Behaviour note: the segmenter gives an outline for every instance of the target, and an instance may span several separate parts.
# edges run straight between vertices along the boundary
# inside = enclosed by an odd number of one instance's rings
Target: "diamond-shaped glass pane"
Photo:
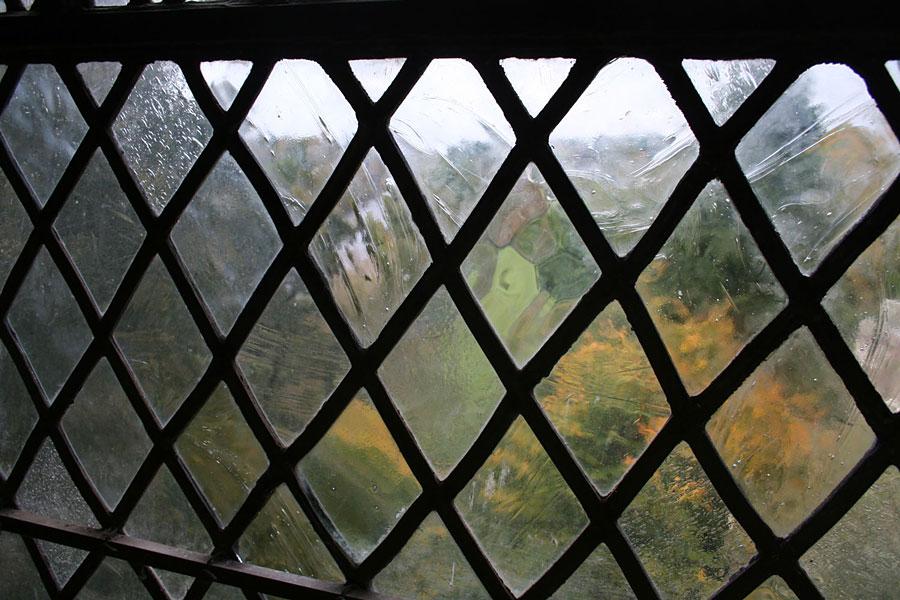
[[[637,600],[609,549],[604,545],[600,545],[588,558],[550,598],[554,600],[579,600],[587,598],[593,598],[625,600]]]
[[[112,130],[154,213],[160,214],[212,135],[212,128],[199,108],[179,67],[171,61],[158,61],[150,64],[146,67],[113,125]]]
[[[527,167],[485,232],[462,265],[462,272],[491,323],[518,364],[524,364],[546,340],[583,295],[599,277],[600,271],[574,227],[534,164]]]
[[[240,539],[239,554],[244,561],[269,568],[327,581],[342,582],[344,578],[328,551],[286,485],[280,485]]]
[[[400,553],[375,579],[373,585],[381,592],[404,598],[425,598],[439,600],[454,600],[487,599],[488,595],[438,515],[432,511],[425,519]]]
[[[92,336],[89,328],[68,287],[46,249],[41,248],[9,312],[9,322],[17,335],[47,395],[51,400],[55,397],[89,344]]]
[[[0,290],[5,283],[6,279],[27,239],[31,229],[31,224],[27,213],[19,201],[12,187],[4,174],[0,170]]]
[[[150,569],[158,576],[164,588],[174,600],[183,600],[191,586],[195,580],[191,577],[180,573],[159,569]]]
[[[729,512],[686,443],[681,442],[670,454],[620,518],[622,526],[664,598],[705,598],[724,583],[756,553],[754,544]]]
[[[654,260],[639,277],[637,287],[689,392],[698,394],[764,326],[787,304],[787,299],[747,229],[742,222],[722,184],[715,180],[706,186]]]
[[[115,507],[149,450],[151,445],[141,423],[124,394],[108,362],[104,358],[89,376],[73,405],[66,413],[62,423],[75,452],[88,475],[94,483],[108,506]]]
[[[775,60],[763,59],[725,60],[698,60],[686,59],[681,63],[717,125],[723,125],[758,86],[763,79],[770,73],[775,64]]]
[[[753,189],[803,273],[811,273],[824,257],[900,173],[900,144],[885,119],[868,93],[866,83],[847,66],[832,64],[814,66],[800,76],[738,144],[736,156]]]
[[[240,130],[241,137],[253,153],[280,196],[294,224],[299,223],[327,181],[357,129],[355,113],[326,73],[318,64],[307,60],[281,60],[275,67]]]
[[[640,455],[668,418],[670,411],[664,395],[640,344],[619,304],[613,301],[591,324],[569,351],[562,357],[548,377],[542,380],[535,389],[535,396],[601,493],[610,491],[633,461]]]
[[[536,116],[566,78],[575,60],[566,58],[549,58],[533,59],[507,58],[500,61],[507,78],[514,88],[520,99],[531,115]]]
[[[252,65],[251,61],[233,60],[231,61],[223,61],[203,62],[200,67],[202,75],[217,101],[224,110],[229,109],[250,72]]]
[[[824,298],[822,304],[831,316],[845,341],[858,360],[883,399],[894,412],[900,412],[900,312],[900,220],[897,220],[857,259]]]
[[[121,69],[121,65],[116,62],[91,62],[78,64],[77,68],[81,75],[87,87],[97,104],[102,104],[115,81]]]
[[[868,450],[875,438],[840,379],[832,370],[808,330],[802,328],[789,337],[781,347],[770,355],[716,413],[707,425],[707,431],[737,481],[761,515],[778,535],[785,535],[795,528],[832,490]]]
[[[67,89],[53,67],[44,63],[27,66],[12,97],[0,116],[0,130],[21,170],[41,205],[46,201],[55,187],[79,144],[87,131],[87,127]]]
[[[301,462],[298,468],[298,477],[306,481],[337,530],[341,540],[356,560],[363,560],[384,537],[420,493],[421,489],[365,390],[361,390],[321,440]]]
[[[220,329],[226,332],[230,330],[234,322],[281,246],[277,233],[256,191],[230,154],[225,154],[199,190],[172,231],[171,236]]]
[[[342,313],[363,345],[370,345],[432,261],[431,257],[406,205],[389,172],[377,152],[371,149],[345,193],[319,231],[311,246],[311,253],[322,272]]]
[[[447,241],[455,236],[499,168],[515,141],[515,135],[492,96],[471,64],[461,59],[434,59],[391,119],[390,127]]]
[[[773,576],[768,579],[746,598],[746,600],[798,600],[797,597],[785,582],[784,580],[777,576]]]
[[[71,255],[100,309],[105,311],[142,241],[145,233],[127,199],[119,186],[106,158],[101,152],[96,152],[59,215],[54,225],[67,251]]]
[[[106,558],[101,563],[77,597],[84,600],[99,600],[109,598],[118,598],[132,600],[150,599],[151,597],[130,565],[121,559]]]
[[[589,521],[575,497],[524,420],[519,416],[493,453],[465,488],[456,497],[455,504],[502,578],[515,594],[520,594],[551,566]]]
[[[649,227],[699,152],[697,141],[662,80],[650,64],[639,58],[616,59],[602,70],[551,134],[549,140],[554,152],[613,249],[622,256],[630,251]]]
[[[26,439],[37,420],[37,415],[32,401],[15,367],[4,346],[0,343],[0,383],[2,390],[0,397],[0,452],[0,472],[8,475],[12,469]]]
[[[390,394],[438,475],[443,478],[449,473],[470,446],[488,419],[504,393],[504,388],[462,318],[446,290],[441,287],[378,370]]]
[[[399,58],[390,58],[388,59],[369,59],[349,61],[350,67],[354,74],[373,101],[378,101],[390,85],[404,64],[405,59]]]
[[[13,600],[41,600],[49,598],[33,561],[23,540],[20,536],[6,532],[0,534],[0,553],[3,557],[3,567],[6,572],[15,576],[0,577],[0,597]]]
[[[121,320],[115,334],[115,338],[128,360],[158,417],[165,424],[199,379],[210,360],[211,356],[161,260],[157,258],[151,263]]]
[[[897,525],[900,520],[900,474],[896,467],[889,467],[845,516],[801,558],[800,562],[826,597],[832,599],[849,597],[887,599],[895,596],[900,588],[900,529]]]

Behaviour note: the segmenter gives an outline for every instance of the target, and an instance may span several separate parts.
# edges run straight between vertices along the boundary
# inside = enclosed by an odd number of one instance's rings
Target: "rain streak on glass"
[[[699,60],[685,59],[682,65],[698,92],[716,124],[721,126],[726,122],[772,70],[775,64],[774,60],[763,59],[741,60]]]
[[[399,58],[392,58],[388,59],[354,60],[348,62],[354,75],[369,95],[373,102],[377,102],[390,85],[404,64],[405,59]]]
[[[500,61],[501,66],[520,99],[532,116],[536,116],[543,108],[549,99],[556,91],[565,79],[575,61],[574,59],[560,58],[525,59],[515,58],[507,58]]]
[[[217,101],[224,110],[228,111],[250,72],[252,65],[250,61],[234,60],[232,61],[221,61],[203,62],[200,66],[202,75]]]

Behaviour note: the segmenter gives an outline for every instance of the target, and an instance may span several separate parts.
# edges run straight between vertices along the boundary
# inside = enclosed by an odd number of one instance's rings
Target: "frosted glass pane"
[[[217,61],[201,63],[200,68],[206,82],[220,106],[226,110],[230,109],[233,102],[252,68],[252,62],[241,60]]]
[[[350,67],[354,74],[373,101],[378,101],[393,81],[405,62],[404,58],[390,58],[388,59],[378,59],[356,60],[349,61]]]
[[[767,59],[731,60],[698,60],[686,59],[681,63],[717,125],[723,125],[758,86],[774,67],[776,61]]]
[[[551,58],[531,59],[507,58],[499,61],[507,77],[523,104],[532,116],[537,115],[566,78],[575,60],[566,58]]]
[[[102,104],[118,76],[122,66],[116,62],[90,62],[88,63],[81,63],[76,66],[89,90],[98,105]]]

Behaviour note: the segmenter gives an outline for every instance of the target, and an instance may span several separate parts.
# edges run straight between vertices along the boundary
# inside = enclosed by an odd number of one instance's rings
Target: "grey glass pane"
[[[242,348],[237,359],[261,407],[284,443],[289,444],[299,435],[321,406],[334,390],[351,365],[316,307],[297,271],[291,270],[284,280]]]
[[[223,585],[223,584],[214,583],[208,590],[204,598],[206,600],[246,600],[246,597],[242,591],[238,588]]]
[[[519,417],[475,476],[456,498],[455,504],[506,584],[518,595],[534,582],[565,550],[587,523],[588,519],[573,494],[524,420]]]
[[[507,77],[523,104],[532,116],[537,115],[566,78],[575,60],[567,58],[549,58],[533,59],[507,58],[499,61]]]
[[[325,276],[337,304],[363,346],[370,345],[432,261],[425,244],[393,179],[377,152],[372,148],[341,199],[320,229],[310,248],[312,256]]]
[[[389,58],[387,59],[369,59],[349,61],[350,67],[354,74],[373,101],[378,101],[383,94],[393,81],[405,62],[404,58]]]
[[[442,479],[450,472],[473,442],[504,394],[503,386],[466,325],[445,288],[441,287],[381,366],[379,375],[436,472]]]
[[[209,363],[211,356],[161,260],[157,257],[151,264],[116,329],[115,338],[128,360],[159,419],[165,424],[196,383]]]
[[[6,279],[27,239],[32,228],[28,215],[18,199],[12,187],[4,174],[0,171],[0,290],[5,283]]]
[[[588,558],[550,598],[554,600],[579,600],[589,598],[627,600],[637,600],[609,549],[604,545],[600,545]]]
[[[80,600],[106,600],[114,598],[124,600],[147,600],[151,597],[130,565],[121,559],[107,558],[102,561],[97,569],[76,597]]]
[[[0,344],[0,399],[0,458],[0,472],[8,475],[12,469],[26,439],[37,420],[37,415],[32,401],[15,367],[4,346]]]
[[[172,231],[171,236],[221,331],[228,332],[281,246],[277,233],[257,193],[230,154],[225,154],[203,184]]]
[[[146,235],[135,213],[129,204],[102,152],[97,152],[91,160],[81,178],[60,213],[54,225],[67,251],[71,255],[100,309],[105,311]]]
[[[768,579],[749,595],[745,600],[798,600],[797,596],[794,594],[784,580],[777,576],[773,576]]]
[[[9,600],[43,600],[49,598],[32,559],[21,537],[11,533],[0,533],[0,553],[3,557],[3,569],[8,573],[15,573],[14,577],[10,576],[0,577],[0,597]]]
[[[775,60],[765,59],[725,60],[700,60],[684,59],[682,65],[701,97],[716,124],[721,125],[726,122],[757,87],[762,80],[770,73],[775,64]]]
[[[52,65],[38,64],[26,67],[14,93],[0,117],[0,129],[15,159],[41,205],[46,201],[55,187],[79,144],[87,131],[87,127],[69,93]]]
[[[113,125],[112,130],[154,213],[159,215],[211,137],[212,129],[195,100],[178,66],[174,62],[161,61],[148,64]]]
[[[217,101],[223,109],[228,110],[234,100],[252,68],[251,61],[234,60],[230,61],[202,62],[200,68],[206,82]]]
[[[463,59],[434,59],[390,120],[390,129],[407,160],[446,239],[451,240],[465,221],[515,142],[515,135],[475,68]]]
[[[81,63],[76,66],[87,87],[97,104],[102,104],[115,81],[121,69],[121,65],[116,62],[91,62],[87,63]]]
[[[158,569],[151,569],[159,578],[164,588],[174,600],[180,600],[184,599],[190,587],[195,580],[192,577],[175,572]]]
[[[68,287],[46,249],[41,248],[9,312],[9,322],[19,339],[47,395],[51,400],[55,397],[91,341],[92,335]]]
[[[84,560],[88,556],[88,552],[70,547],[56,544],[37,539],[36,542],[46,560],[55,579],[59,587],[64,586]]]

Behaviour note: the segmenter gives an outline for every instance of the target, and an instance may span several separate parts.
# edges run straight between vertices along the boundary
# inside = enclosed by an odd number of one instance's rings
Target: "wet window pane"
[[[373,101],[378,101],[383,94],[390,85],[404,64],[405,59],[399,58],[386,59],[354,60],[349,62],[350,67],[358,80]]]
[[[536,116],[565,79],[575,61],[574,59],[560,58],[532,59],[506,58],[500,61],[507,78],[514,88],[520,99],[531,115]]]
[[[706,60],[694,60],[686,59],[682,64],[714,120],[719,125],[724,124],[769,73],[775,65],[775,60],[762,59],[724,61]]]

